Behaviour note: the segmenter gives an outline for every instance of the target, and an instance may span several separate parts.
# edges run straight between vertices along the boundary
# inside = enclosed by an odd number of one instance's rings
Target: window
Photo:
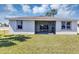
[[[67,22],[67,29],[71,29],[71,22]]]
[[[62,29],[65,29],[65,23],[66,22],[62,21]]]
[[[62,24],[61,29],[68,29],[66,30],[71,29],[71,22],[67,21],[68,22],[62,21]]]
[[[18,20],[17,23],[17,27],[18,29],[22,29],[22,24],[23,24],[22,20]]]
[[[40,31],[47,31],[48,29],[48,25],[42,25],[44,24],[40,25]]]

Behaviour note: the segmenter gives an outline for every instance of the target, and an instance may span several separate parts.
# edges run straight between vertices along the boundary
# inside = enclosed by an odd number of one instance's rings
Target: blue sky
[[[27,4],[29,5],[25,4],[0,4],[0,22],[7,22],[9,21],[5,19],[5,17],[14,16],[44,16],[46,12],[50,10],[51,9],[57,9],[57,15],[56,13],[55,17],[70,18],[79,19],[79,4]]]

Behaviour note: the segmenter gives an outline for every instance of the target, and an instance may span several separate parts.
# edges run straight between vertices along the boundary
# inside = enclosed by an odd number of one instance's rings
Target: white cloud
[[[33,13],[36,14],[43,14],[49,10],[50,10],[50,7],[52,9],[57,9],[57,13],[58,12],[56,16],[57,17],[71,17],[74,13],[74,12],[71,8],[70,10],[70,6],[69,8],[67,4],[66,5],[64,4],[65,5],[56,4],[52,4],[52,6],[51,4],[49,9],[49,7],[48,5],[44,5],[40,6],[41,7],[35,6],[33,9]]]
[[[33,9],[33,13],[36,14],[43,14],[49,10],[50,10],[50,8],[53,9],[57,9],[57,13],[58,12],[56,16],[59,17],[70,17],[75,13],[71,13],[74,11],[71,9],[70,10],[70,6],[69,8],[67,4],[65,5],[56,4],[52,4],[52,6],[51,4],[49,9],[49,6],[48,5],[44,5],[40,6],[41,7],[35,6]]]
[[[39,13],[39,7],[35,6],[33,9],[33,12],[34,14]]]
[[[64,9],[59,9],[58,12],[57,16],[60,17],[70,17],[71,13],[71,10],[64,10],[66,9],[62,10]]]
[[[48,4],[43,4],[42,7],[44,8],[48,8]]]
[[[4,16],[2,17],[9,15],[9,16],[18,15],[18,12],[16,8],[12,6],[14,5],[10,4],[6,4],[4,7],[3,11],[1,13],[0,11],[0,16]]]
[[[29,5],[24,5],[26,4],[22,5],[21,4],[23,12],[26,13],[30,13],[32,11]]]
[[[33,9],[33,13],[35,14],[39,13],[40,14],[46,13],[45,12],[49,10],[47,9],[49,9],[47,4],[45,5],[39,6],[41,7],[35,6]]]
[[[6,11],[4,12],[16,12],[17,10],[12,6],[14,5],[8,4],[6,5],[4,10]]]
[[[66,5],[60,5],[57,11],[58,11],[57,16],[56,14],[57,17],[70,18],[74,15],[74,11],[71,9],[70,8],[72,7],[68,7],[67,3]]]
[[[58,4],[52,4],[51,6],[50,4],[51,9],[59,9],[60,7],[60,5]]]
[[[64,4],[59,5],[61,4],[54,4],[50,5],[46,4],[39,6],[34,6],[32,10],[31,7],[32,6],[27,5],[23,4],[25,5],[20,5],[22,6],[22,10],[25,14],[26,16],[26,14],[29,15],[37,15],[37,13],[40,17],[40,15],[44,15],[45,13],[46,12],[50,10],[51,9],[56,8],[58,12],[56,16],[57,17],[70,17],[74,15],[76,15],[77,11],[73,10],[74,8],[78,6],[79,5],[70,5],[70,6],[67,4],[62,5]],[[14,15],[19,15],[18,11],[12,6],[14,5],[9,5],[11,4],[7,5],[6,5],[4,10],[5,11],[1,13],[3,14],[0,13],[2,15],[7,15],[8,14],[13,16]]]

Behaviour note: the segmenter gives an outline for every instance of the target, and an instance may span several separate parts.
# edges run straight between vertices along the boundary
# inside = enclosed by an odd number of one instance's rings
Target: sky
[[[8,20],[4,18],[7,18],[5,17],[19,16],[45,16],[45,13],[50,10],[53,9],[57,9],[57,14],[54,16],[57,17],[68,18],[79,19],[79,4],[0,4],[0,22],[1,22],[5,23],[4,22],[8,23]]]

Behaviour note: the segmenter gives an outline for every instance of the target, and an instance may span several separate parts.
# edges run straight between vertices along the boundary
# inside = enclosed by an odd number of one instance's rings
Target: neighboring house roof
[[[19,17],[16,16],[14,17],[10,17],[6,19],[13,20],[31,20],[44,21],[52,21],[59,20],[63,20],[74,21],[78,21],[78,19],[65,18],[59,18],[47,16],[17,16]]]

